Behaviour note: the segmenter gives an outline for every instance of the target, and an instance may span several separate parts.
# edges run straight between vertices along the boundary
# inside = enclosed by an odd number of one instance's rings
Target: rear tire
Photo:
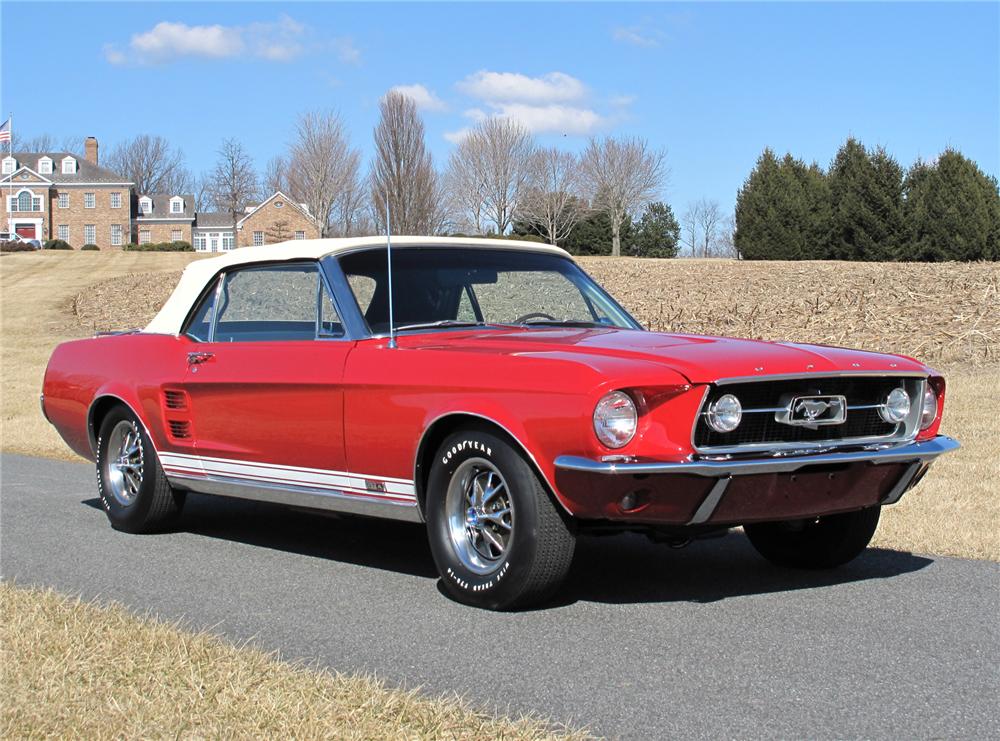
[[[762,556],[773,563],[785,567],[811,569],[824,569],[836,567],[851,561],[866,549],[877,527],[881,508],[877,506],[857,511],[825,516],[806,521],[763,523],[743,526],[751,543]]]
[[[119,406],[110,411],[102,422],[98,436],[96,462],[98,490],[104,510],[113,528],[130,533],[148,533],[169,529],[178,519],[185,500],[185,492],[175,491],[170,487],[151,442],[142,424],[129,409]]]
[[[445,590],[459,602],[494,610],[511,610],[547,601],[561,585],[569,569],[575,547],[575,535],[531,466],[507,440],[492,432],[472,429],[450,435],[438,450],[429,475],[426,510],[430,547]]]

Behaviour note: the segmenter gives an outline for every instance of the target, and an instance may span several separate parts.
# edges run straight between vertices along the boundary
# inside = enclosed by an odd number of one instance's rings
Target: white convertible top
[[[183,323],[192,306],[208,284],[220,270],[233,266],[259,262],[270,262],[303,259],[315,259],[357,248],[385,246],[386,239],[383,235],[354,238],[295,240],[269,245],[236,249],[213,258],[194,261],[188,265],[172,294],[144,331],[150,333],[180,335]],[[557,247],[536,242],[480,238],[399,236],[392,238],[392,248],[483,247],[553,253],[569,257],[567,252]]]

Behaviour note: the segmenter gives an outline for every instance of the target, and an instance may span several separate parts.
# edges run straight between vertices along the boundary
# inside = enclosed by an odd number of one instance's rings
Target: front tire
[[[166,478],[152,444],[141,423],[131,411],[123,407],[116,407],[104,418],[98,434],[96,464],[99,495],[106,514],[113,528],[130,533],[144,533],[161,531],[170,528],[178,518],[185,500],[185,493],[173,490]]]
[[[563,582],[571,563],[576,541],[572,531],[531,466],[508,441],[496,434],[483,430],[467,430],[450,435],[439,448],[429,474],[426,513],[431,551],[445,590],[459,602],[489,609],[504,610],[526,607],[549,599]]]
[[[877,506],[857,511],[826,516],[804,521],[764,523],[743,526],[751,543],[762,556],[776,565],[793,568],[816,569],[834,568],[852,560],[866,549],[873,536],[878,524],[881,508]]]

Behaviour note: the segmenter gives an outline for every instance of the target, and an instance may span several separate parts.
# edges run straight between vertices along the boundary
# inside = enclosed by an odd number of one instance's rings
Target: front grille
[[[696,449],[717,452],[739,447],[765,448],[769,445],[781,446],[801,443],[805,447],[813,447],[824,443],[837,444],[861,440],[905,438],[915,424],[922,395],[923,378],[845,376],[839,377],[790,379],[744,382],[714,386],[706,397],[703,409],[724,394],[733,394],[739,399],[744,411],[740,425],[730,433],[719,433],[708,426],[704,414],[700,414],[695,428],[694,441]],[[790,425],[777,421],[775,412],[789,396],[814,396],[845,396],[847,407],[846,419],[842,424],[822,425],[814,428]],[[881,417],[877,406],[883,403],[891,390],[902,385],[911,398],[911,415],[903,424],[886,423]]]

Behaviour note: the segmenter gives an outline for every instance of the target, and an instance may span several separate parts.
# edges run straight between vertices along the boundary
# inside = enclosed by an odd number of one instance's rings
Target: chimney
[[[96,137],[90,136],[85,139],[85,159],[95,165],[98,165],[98,142]]]

